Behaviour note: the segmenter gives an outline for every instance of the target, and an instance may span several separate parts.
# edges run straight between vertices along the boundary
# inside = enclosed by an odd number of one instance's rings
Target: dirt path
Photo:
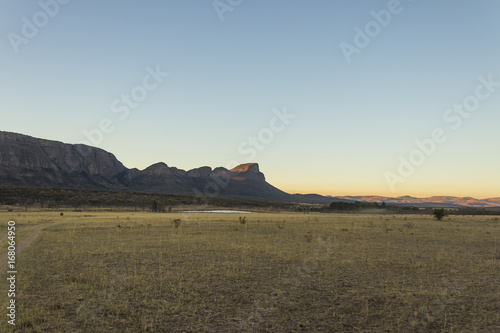
[[[25,248],[29,247],[39,234],[40,232],[48,227],[58,225],[64,222],[54,222],[56,223],[51,223],[30,227],[33,231],[29,236],[18,242],[16,240],[16,258]],[[5,252],[0,254],[0,274],[7,272],[8,260],[8,256],[7,254],[8,250],[5,250]],[[0,241],[6,239],[8,235],[2,235]]]
[[[27,231],[40,228],[40,227],[45,225],[45,224],[43,225],[37,225],[25,227],[21,229],[17,229],[17,226],[16,229],[16,233],[19,232],[23,231]],[[6,232],[1,235],[0,236],[0,242],[2,242],[7,239],[8,235]]]

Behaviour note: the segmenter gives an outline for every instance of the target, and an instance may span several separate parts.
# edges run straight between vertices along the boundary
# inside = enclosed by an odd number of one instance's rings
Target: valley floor
[[[5,265],[1,267],[1,331],[32,332],[431,332],[500,332],[500,223],[495,216],[451,217],[439,222],[426,215],[365,215],[262,213],[240,215],[230,214],[67,212],[62,216],[55,212],[1,213],[0,249],[4,261],[7,250],[7,221],[16,220],[17,241],[26,245],[17,254],[16,327],[7,324],[8,288]]]

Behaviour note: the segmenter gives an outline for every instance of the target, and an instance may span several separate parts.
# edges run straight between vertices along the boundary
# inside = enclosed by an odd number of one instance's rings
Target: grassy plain
[[[23,238],[34,224],[55,224],[42,230],[31,245],[18,254],[17,307],[17,324],[13,330],[19,332],[500,332],[500,222],[494,217],[454,217],[438,222],[428,216],[412,215],[266,214],[246,214],[246,223],[241,225],[238,214],[177,214],[86,212],[66,212],[62,218],[55,212],[0,213],[4,235],[7,230],[7,220],[15,220]],[[12,330],[6,322],[7,288],[6,278],[1,279],[2,318],[0,331]],[[1,239],[0,246],[4,252],[6,239]]]

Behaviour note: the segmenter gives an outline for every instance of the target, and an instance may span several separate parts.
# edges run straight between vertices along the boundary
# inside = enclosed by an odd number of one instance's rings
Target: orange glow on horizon
[[[411,191],[411,193],[401,192],[392,192],[388,190],[373,189],[369,191],[367,188],[358,190],[351,188],[343,190],[338,188],[334,190],[328,190],[310,187],[308,188],[304,188],[281,186],[276,186],[281,190],[291,194],[318,194],[324,196],[340,197],[345,196],[370,196],[393,197],[411,196],[417,198],[424,198],[436,196],[465,197],[471,197],[477,199],[499,198],[500,196],[499,192],[487,191],[480,191],[471,189],[471,192],[466,192],[457,190],[453,191],[448,191],[441,189],[431,190],[427,188],[424,190],[419,190]]]

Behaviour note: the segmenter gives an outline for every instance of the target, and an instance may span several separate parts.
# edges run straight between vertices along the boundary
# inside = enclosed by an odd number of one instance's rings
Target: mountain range
[[[187,171],[171,167],[162,162],[154,164],[143,170],[126,168],[114,155],[102,149],[81,144],[68,144],[56,141],[36,138],[22,134],[0,131],[0,186],[51,187],[127,191],[198,196],[217,196],[237,198],[325,204],[337,201],[383,202],[395,205],[414,206],[457,207],[463,206],[474,207],[500,207],[500,197],[480,200],[472,198],[444,197],[416,198],[407,196],[394,198],[375,196],[350,196],[336,197],[313,194],[290,194],[280,190],[267,182],[257,163],[251,163],[240,165],[230,170],[220,167],[214,169],[206,166]]]
[[[374,202],[379,203],[384,202],[389,205],[409,206],[420,207],[470,207],[483,208],[500,207],[500,197],[483,199],[477,199],[470,197],[439,196],[435,196],[424,198],[417,198],[409,196],[392,197],[376,196],[342,196],[338,197],[333,197],[336,199],[366,202]]]

